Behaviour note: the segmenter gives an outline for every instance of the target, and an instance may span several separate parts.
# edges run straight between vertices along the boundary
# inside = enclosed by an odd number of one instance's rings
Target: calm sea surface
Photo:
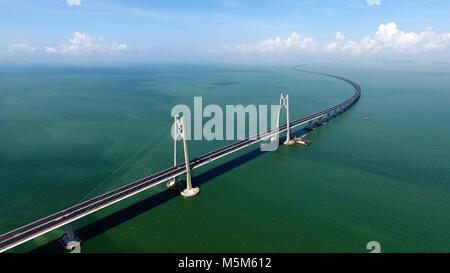
[[[200,186],[200,195],[190,199],[183,198],[160,185],[75,222],[74,226],[83,236],[82,252],[365,252],[368,241],[380,241],[382,252],[450,252],[450,246],[450,109],[450,65],[374,66],[370,67],[310,65],[304,69],[338,74],[355,81],[362,87],[362,97],[355,106],[307,136],[314,143],[307,147],[281,147],[275,152],[261,153],[256,145],[195,170],[192,183]],[[181,65],[161,65],[143,66],[88,67],[48,66],[0,66],[0,234],[61,210],[77,203],[171,166],[173,153],[170,132],[172,107],[178,104],[193,105],[193,96],[203,96],[203,104],[277,105],[281,92],[289,92],[292,120],[317,112],[343,101],[354,93],[352,86],[340,80],[292,71],[289,66],[255,67]],[[11,250],[11,252],[62,252],[61,246],[55,241],[65,230],[60,228]],[[189,146],[191,158],[225,145],[231,141],[190,141]]]

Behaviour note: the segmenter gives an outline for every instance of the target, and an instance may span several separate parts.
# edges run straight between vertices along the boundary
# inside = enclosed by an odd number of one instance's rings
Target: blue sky
[[[348,58],[359,60],[380,59],[406,59],[450,62],[450,1],[442,0],[408,1],[398,0],[330,0],[324,1],[301,0],[278,0],[274,1],[256,0],[188,0],[143,1],[135,0],[122,1],[114,0],[44,0],[38,1],[14,0],[0,0],[0,62],[95,60],[136,61],[170,61],[193,62],[234,60],[238,61],[307,59],[314,60]]]

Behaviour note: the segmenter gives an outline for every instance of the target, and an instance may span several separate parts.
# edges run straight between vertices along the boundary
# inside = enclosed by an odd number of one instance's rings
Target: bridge
[[[188,159],[188,153],[184,130],[183,118],[179,119],[175,118],[175,146],[177,136],[183,138],[184,145],[185,161],[184,163],[177,164],[175,151],[175,162],[174,166],[96,197],[78,204],[46,217],[11,231],[0,236],[0,252],[3,252],[57,228],[66,225],[68,237],[74,237],[70,223],[76,220],[120,201],[152,187],[154,187],[166,181],[170,181],[167,186],[173,186],[177,181],[177,177],[186,173],[186,189],[180,192],[185,196],[192,196],[198,193],[198,188],[192,188],[190,177],[190,170],[198,168],[213,161],[232,153],[265,140],[273,140],[275,136],[277,142],[280,133],[287,132],[286,143],[290,141],[289,134],[291,129],[305,124],[307,129],[312,129],[315,121],[319,125],[347,109],[357,102],[361,95],[361,88],[357,83],[346,78],[330,74],[303,70],[296,66],[291,69],[301,72],[320,75],[334,78],[345,81],[353,86],[355,90],[353,96],[341,103],[317,113],[289,122],[289,104],[288,97],[281,96],[279,112],[284,105],[287,109],[287,124],[278,127],[272,130],[234,143],[205,154],[191,160]]]

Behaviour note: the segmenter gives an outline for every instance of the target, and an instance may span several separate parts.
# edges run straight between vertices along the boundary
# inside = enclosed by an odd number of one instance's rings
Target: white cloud
[[[75,32],[72,38],[66,43],[61,44],[58,46],[45,46],[41,47],[37,46],[35,47],[24,44],[13,44],[9,46],[8,54],[40,53],[53,54],[71,55],[94,54],[109,54],[121,52],[126,51],[129,47],[125,44],[120,44],[117,42],[108,42],[102,37],[89,36],[88,34],[84,34],[79,32]]]
[[[40,49],[39,47],[32,47],[25,44],[13,44],[9,46],[9,53],[15,54],[16,53],[31,53],[36,51]]]
[[[45,52],[49,54],[55,54],[59,52],[53,47],[51,47],[45,46],[44,49]]]
[[[377,5],[377,6],[381,5],[381,0],[366,0],[367,4],[370,6]]]
[[[74,54],[105,53],[113,53],[123,51],[127,49],[127,44],[120,44],[116,42],[109,43],[105,41],[103,37],[98,37],[90,36],[86,34],[75,32],[73,38],[69,39],[69,43],[65,44],[61,44],[58,48],[50,47],[45,47],[46,53]]]
[[[271,38],[262,41],[256,44],[243,44],[232,47],[228,46],[224,46],[219,50],[214,50],[210,52],[214,53],[221,53],[226,52],[246,54],[253,53],[283,53],[303,51],[315,51],[317,43],[314,38],[308,37],[301,39],[299,34],[293,32],[290,36],[285,39],[281,39],[279,36],[273,39]]]
[[[324,50],[331,52],[339,51],[344,52],[349,52],[355,54],[363,54],[361,53],[375,54],[380,52],[391,53],[417,53],[434,50],[442,50],[448,48],[450,45],[450,33],[437,34],[430,29],[420,33],[409,32],[409,33],[399,30],[397,26],[393,21],[387,24],[382,24],[378,26],[378,30],[373,37],[367,36],[360,41],[347,41],[342,34],[338,33],[335,41],[325,46]]]
[[[337,32],[336,35],[336,39],[339,40],[344,40],[345,39],[345,35],[344,35],[339,32]]]
[[[326,46],[325,46],[324,50],[329,52],[333,52],[336,51],[337,46],[337,42],[333,42],[331,43]]]
[[[66,0],[66,3],[70,6],[80,6],[81,4],[81,0]]]

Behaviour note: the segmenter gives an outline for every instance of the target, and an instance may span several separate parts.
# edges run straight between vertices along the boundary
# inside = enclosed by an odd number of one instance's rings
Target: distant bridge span
[[[185,162],[172,167],[149,176],[88,200],[56,213],[21,227],[0,236],[0,253],[64,225],[66,225],[78,219],[115,203],[140,192],[155,186],[163,182],[186,173]],[[206,164],[239,150],[267,139],[280,133],[286,132],[288,129],[287,123],[269,132],[261,133],[256,136],[242,140],[200,156],[189,161],[190,169],[195,169]],[[323,117],[329,117],[333,114],[335,116],[337,112],[343,112],[354,104],[361,97],[361,87],[355,82],[346,78],[330,74],[303,70],[296,66],[291,69],[301,72],[320,75],[334,78],[342,80],[352,85],[356,91],[350,98],[339,104],[322,111],[289,123],[289,127],[292,128],[305,124],[311,125],[317,119],[321,122]]]

